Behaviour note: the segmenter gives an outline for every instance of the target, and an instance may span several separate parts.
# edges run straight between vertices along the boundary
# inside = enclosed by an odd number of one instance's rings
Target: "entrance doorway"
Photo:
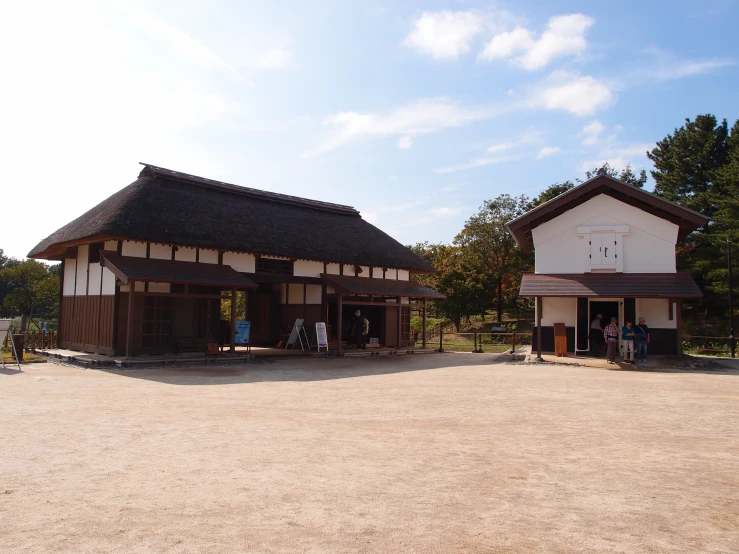
[[[601,324],[603,328],[610,323],[611,317],[615,317],[617,320],[617,324],[620,330],[619,313],[619,301],[590,301],[590,315],[589,322],[592,322],[595,317],[600,313],[603,317]]]

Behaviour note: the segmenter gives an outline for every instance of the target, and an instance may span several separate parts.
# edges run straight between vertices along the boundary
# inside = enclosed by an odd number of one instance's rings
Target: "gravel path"
[[[648,373],[563,366],[490,364],[488,355],[445,354],[362,360],[289,360],[263,366],[106,372],[45,364],[26,365],[23,373],[0,372],[0,552],[132,553],[239,552],[628,552],[739,552],[739,373]]]

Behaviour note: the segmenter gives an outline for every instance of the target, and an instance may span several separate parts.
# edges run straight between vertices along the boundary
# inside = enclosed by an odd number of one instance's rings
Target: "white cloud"
[[[708,72],[725,67],[735,65],[734,60],[724,59],[713,59],[715,60],[691,61],[685,60],[675,64],[656,69],[651,72],[651,76],[655,79],[660,80],[671,80]]]
[[[589,124],[584,127],[579,134],[583,139],[583,144],[588,145],[593,145],[597,143],[600,137],[601,133],[605,130],[605,126],[598,120],[594,120]]]
[[[254,69],[282,69],[288,67],[292,61],[292,53],[289,49],[283,48],[271,48],[258,55],[249,65]]]
[[[560,147],[550,147],[548,146],[541,149],[536,157],[537,160],[543,159],[551,156],[556,154],[560,151]]]
[[[493,157],[479,158],[466,163],[439,168],[435,169],[435,172],[441,174],[445,174],[488,166],[501,163],[505,163],[516,159],[520,156],[506,156],[504,157]]]
[[[486,149],[489,154],[497,154],[519,148],[541,143],[546,139],[545,135],[540,131],[536,129],[532,129],[522,132],[521,135],[515,139],[495,144]],[[468,162],[435,169],[436,172],[443,174],[467,170],[496,164],[503,163],[522,158],[521,154],[509,155],[505,156],[489,156],[476,158]]]
[[[505,151],[511,149],[513,146],[513,144],[509,142],[505,143],[496,144],[488,148],[487,151],[491,153],[495,153]]]
[[[614,102],[614,96],[609,87],[602,82],[591,76],[581,76],[566,72],[555,72],[543,83],[533,91],[529,101],[529,106],[563,110],[579,116],[591,115],[597,111],[608,107]]]
[[[114,6],[125,13],[141,28],[147,32],[155,39],[167,45],[172,49],[181,53],[194,63],[207,67],[214,67],[224,69],[239,79],[243,81],[244,77],[231,65],[220,56],[184,31],[169,24],[164,19],[145,9],[126,2],[114,2]]]
[[[619,147],[606,149],[602,151],[599,157],[583,161],[578,168],[581,172],[585,172],[601,166],[607,161],[610,166],[619,170],[624,169],[627,165],[631,165],[635,169],[647,166],[650,163],[645,153],[655,147],[653,143],[636,143],[630,145]]]
[[[664,81],[678,79],[709,72],[737,64],[734,60],[727,58],[717,58],[702,60],[688,60],[682,59],[670,52],[653,47],[646,50],[645,54],[651,57],[643,67],[636,70],[628,77],[627,82],[654,81]]]
[[[444,10],[437,12],[424,12],[418,19],[413,22],[413,28],[403,44],[416,50],[421,53],[430,55],[435,59],[454,59],[465,53],[469,52],[472,40],[484,29],[483,19],[479,13],[471,11],[456,11]]]
[[[588,28],[594,23],[594,19],[582,14],[572,14],[568,15],[552,17],[549,21],[546,29],[537,40],[534,32],[521,27],[494,36],[485,46],[478,56],[478,60],[491,61],[498,59],[506,59],[528,70],[534,70],[543,68],[556,58],[579,54],[585,51],[587,43],[584,35]]]
[[[400,137],[397,143],[397,147],[402,150],[409,149],[413,146],[413,140],[411,136],[405,135],[401,137]]]
[[[418,100],[384,113],[373,114],[369,113],[343,112],[324,118],[323,125],[332,130],[329,137],[320,146],[304,154],[304,157],[321,154],[363,137],[399,136],[428,134],[447,128],[463,126],[478,121],[491,118],[503,112],[503,110],[490,107],[464,108],[457,103],[447,98],[431,98]]]
[[[462,206],[457,207],[444,207],[433,209],[429,211],[432,215],[444,217],[459,215],[461,213],[469,209]]]
[[[369,223],[374,224],[378,223],[377,222],[378,216],[377,212],[361,212],[360,214],[363,219]]]

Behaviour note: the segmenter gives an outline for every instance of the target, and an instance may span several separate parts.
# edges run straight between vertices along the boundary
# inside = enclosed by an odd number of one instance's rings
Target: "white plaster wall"
[[[115,287],[116,279],[114,274],[107,268],[103,268],[103,279],[101,295],[115,295]]]
[[[148,282],[148,292],[169,293],[170,291],[170,283]]]
[[[306,293],[305,304],[322,304],[322,289],[321,285],[309,284],[306,287]]]
[[[113,251],[117,251],[118,240],[109,240],[104,242],[104,250]]]
[[[324,266],[323,262],[318,261],[296,260],[293,265],[294,269],[294,276],[313,277],[320,277],[320,274],[323,273]]]
[[[410,301],[409,297],[401,297],[401,304],[409,304],[410,302]]]
[[[180,261],[196,262],[196,248],[184,247],[179,247],[175,252],[175,260]]]
[[[576,227],[584,225],[599,225],[622,224],[629,226],[629,234],[623,236],[623,256],[624,272],[633,273],[675,273],[675,247],[679,226],[605,195],[600,195],[539,226],[532,231],[535,246],[536,260],[535,272],[540,273],[582,273],[586,270],[585,239],[577,236]]]
[[[544,297],[542,300],[542,326],[551,326],[555,323],[563,323],[569,327],[575,327],[577,315],[577,298],[572,298]]]
[[[75,290],[76,266],[76,259],[65,259],[63,263],[64,265],[63,269],[64,273],[63,296],[75,296]]]
[[[153,259],[159,259],[172,260],[172,246],[154,243],[151,243],[149,249],[149,257]]]
[[[218,251],[210,249],[199,249],[199,257],[198,259],[200,263],[218,264]]]
[[[223,256],[223,264],[231,266],[235,270],[240,272],[255,273],[255,257],[253,254],[230,252],[225,252]]]
[[[383,275],[383,269],[380,267],[373,267],[372,270],[372,277],[381,279],[384,278]]]
[[[336,263],[328,263],[326,266],[326,273],[328,274],[335,275],[339,275],[340,273],[340,264]]]
[[[298,304],[302,305],[304,302],[304,284],[296,283],[289,284],[288,304]]]
[[[101,287],[102,269],[100,263],[89,263],[88,278],[88,295],[93,296],[99,296],[101,291]]]
[[[354,276],[355,274],[355,270],[354,265],[346,264],[344,264],[343,269],[343,275],[348,276]]]
[[[669,300],[665,299],[658,299],[636,298],[636,324],[639,317],[644,317],[647,325],[651,328],[676,329],[676,320],[674,316],[676,307],[673,303],[673,320],[669,320]]]
[[[123,241],[122,250],[122,255],[126,256],[146,258],[146,242]]]
[[[77,252],[77,266],[76,287],[75,296],[85,296],[87,293],[87,276],[89,264],[88,265],[89,249],[89,245],[79,245]]]
[[[396,269],[394,269],[388,268],[385,273],[385,279],[388,279],[397,280],[398,276],[398,273]]]
[[[407,270],[398,269],[397,272],[397,279],[400,280],[409,281],[410,279],[410,272]]]
[[[136,292],[144,292],[145,290],[145,283],[140,281],[138,281],[134,284],[136,284],[135,289]],[[131,286],[127,285],[123,285],[119,288],[121,292],[129,292]]]
[[[360,266],[360,267],[362,271],[357,275],[360,277],[369,278],[370,276],[370,267],[368,266]]]

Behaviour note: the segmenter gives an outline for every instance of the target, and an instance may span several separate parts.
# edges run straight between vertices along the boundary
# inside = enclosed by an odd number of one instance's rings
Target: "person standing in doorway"
[[[635,332],[632,326],[632,322],[628,320],[621,330],[624,350],[623,355],[625,364],[633,364],[634,360],[634,355],[635,345],[634,341],[635,337]]]
[[[358,349],[366,350],[366,338],[369,328],[369,323],[367,319],[362,316],[360,310],[356,310],[352,319],[351,326],[351,332],[355,339],[356,347]]]
[[[590,340],[590,352],[593,357],[597,357],[603,341],[602,314],[598,314],[592,321],[590,325],[589,342]]]
[[[607,363],[611,364],[615,363],[615,359],[618,347],[618,343],[619,331],[617,325],[617,318],[612,316],[610,322],[606,327],[603,332],[607,347]]]
[[[635,329],[636,353],[636,358],[637,362],[647,363],[647,355],[648,345],[650,341],[650,332],[644,317],[639,317],[637,325]]]

